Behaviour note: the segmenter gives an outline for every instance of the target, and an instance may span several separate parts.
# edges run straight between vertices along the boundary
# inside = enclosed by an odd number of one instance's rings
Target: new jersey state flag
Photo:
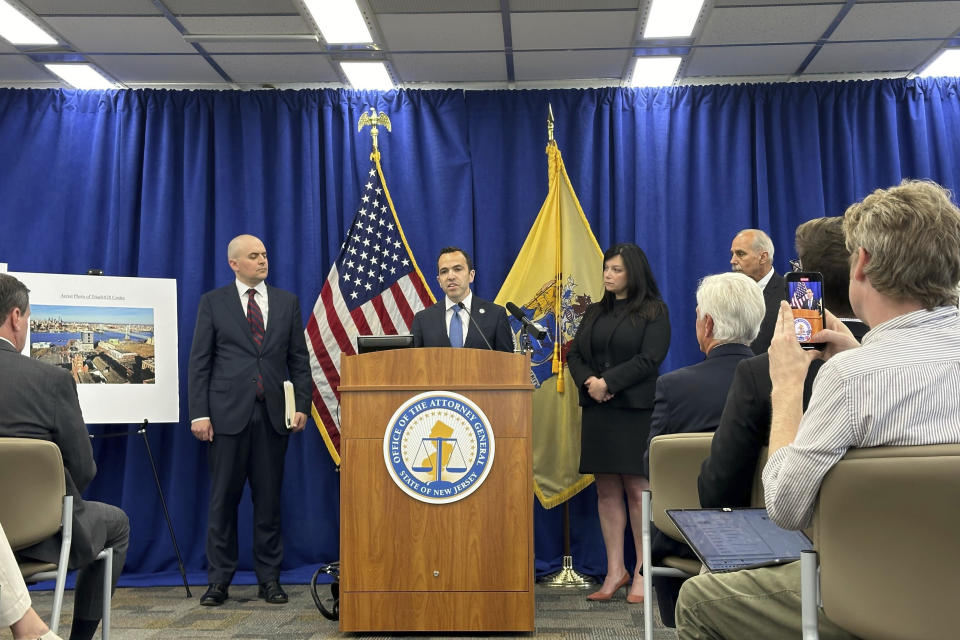
[[[544,508],[556,507],[593,482],[593,476],[579,474],[581,418],[577,389],[565,365],[570,344],[588,305],[602,296],[602,252],[591,230],[565,169],[561,154],[554,140],[547,145],[549,184],[547,197],[496,299],[501,306],[510,301],[522,309],[527,317],[547,328],[548,336],[540,341],[532,339],[531,379],[535,387],[533,399],[533,464],[535,494]],[[518,341],[521,323],[511,316],[511,326]]]

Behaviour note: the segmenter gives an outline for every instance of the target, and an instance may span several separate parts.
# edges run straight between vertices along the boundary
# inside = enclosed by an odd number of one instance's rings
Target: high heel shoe
[[[635,595],[628,593],[626,597],[626,601],[631,604],[640,604],[644,602],[644,595]]]
[[[627,584],[630,580],[630,573],[625,573],[621,579],[615,586],[613,590],[609,592],[606,592],[599,590],[587,596],[586,599],[592,601],[609,601],[618,590]]]

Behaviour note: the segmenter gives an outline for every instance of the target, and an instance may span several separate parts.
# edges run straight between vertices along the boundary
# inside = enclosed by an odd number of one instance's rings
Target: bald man
[[[237,510],[245,482],[249,480],[254,514],[253,550],[255,571],[260,585],[258,596],[273,604],[286,604],[288,597],[278,582],[283,554],[280,505],[284,460],[290,434],[304,430],[310,398],[311,377],[299,302],[294,294],[267,285],[268,262],[266,248],[257,237],[242,234],[228,243],[228,262],[236,281],[205,294],[200,301],[189,364],[189,408],[193,435],[208,446],[211,481],[206,549],[209,587],[200,600],[201,605],[218,606],[227,599],[229,586],[238,565]],[[290,428],[285,424],[283,381],[288,378],[294,383],[296,411]]]
[[[766,233],[758,229],[744,229],[735,236],[732,242],[730,251],[731,255],[730,264],[733,271],[743,273],[753,279],[762,290],[766,309],[766,313],[756,339],[749,345],[754,354],[758,355],[766,352],[771,342],[780,306],[780,301],[785,299],[785,279],[772,268],[772,261],[774,253],[774,245]]]

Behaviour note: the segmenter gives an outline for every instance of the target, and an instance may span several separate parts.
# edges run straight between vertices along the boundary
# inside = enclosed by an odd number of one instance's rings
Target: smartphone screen
[[[824,344],[811,342],[810,337],[824,328],[824,319],[822,299],[823,293],[823,282],[822,275],[817,272],[793,272],[786,274],[786,298],[790,305],[794,319],[794,326],[798,340],[804,349],[822,349]]]

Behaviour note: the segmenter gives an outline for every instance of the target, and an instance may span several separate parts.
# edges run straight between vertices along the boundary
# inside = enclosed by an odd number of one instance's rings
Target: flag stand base
[[[543,577],[538,582],[546,586],[557,587],[585,587],[596,584],[596,580],[592,577],[581,574],[573,568],[573,561],[571,555],[564,555],[561,570]]]

